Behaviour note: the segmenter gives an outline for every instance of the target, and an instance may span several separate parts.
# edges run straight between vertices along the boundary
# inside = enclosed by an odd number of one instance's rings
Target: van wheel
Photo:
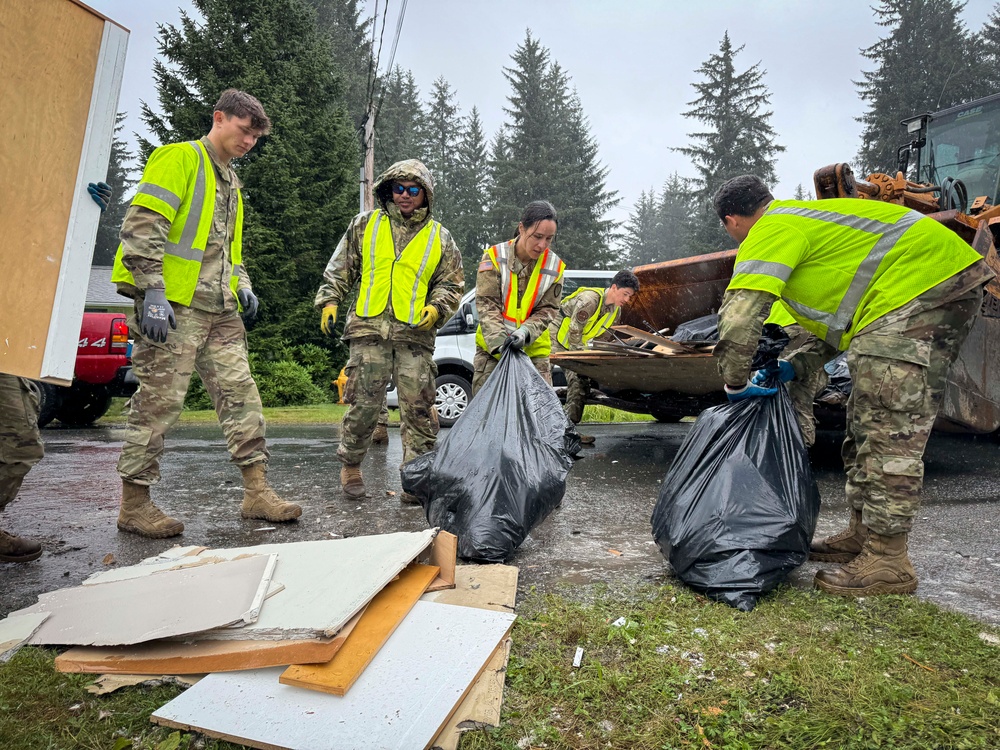
[[[437,376],[435,405],[440,425],[444,427],[451,427],[465,411],[471,399],[472,394],[471,383],[466,379],[460,376],[451,374]]]
[[[56,413],[56,417],[66,425],[75,426],[85,426],[92,423],[104,415],[110,407],[112,402],[112,397],[105,386],[75,385],[65,393],[61,406]]]
[[[649,411],[655,420],[660,423],[679,423],[683,417],[683,415],[671,410],[662,408],[653,408]]]

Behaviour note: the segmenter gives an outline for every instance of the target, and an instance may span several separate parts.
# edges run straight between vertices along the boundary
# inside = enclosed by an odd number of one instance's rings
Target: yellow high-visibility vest
[[[487,248],[486,253],[501,277],[502,315],[505,327],[511,332],[521,326],[530,316],[536,303],[548,290],[551,286],[562,279],[565,265],[554,252],[547,248],[537,259],[523,294],[518,297],[517,278],[510,270],[510,259],[514,257],[516,239]],[[525,353],[534,358],[546,356],[551,352],[551,337],[547,327],[538,337],[524,348]],[[480,325],[477,329],[476,340],[478,346],[485,351],[489,352]]]
[[[194,295],[214,215],[216,200],[216,176],[206,146],[198,140],[161,146],[150,155],[131,205],[145,207],[165,217],[171,224],[164,251],[162,272],[165,286],[165,296],[170,301],[189,306]],[[242,260],[243,199],[239,189],[234,233],[229,248],[232,267],[229,287],[235,297]],[[135,285],[134,275],[122,264],[123,246],[117,248],[111,280]]]
[[[602,314],[604,302],[605,289],[599,288],[581,287],[562,301],[563,306],[584,291],[594,292],[598,294],[599,300],[596,310],[588,319],[583,329],[581,341],[584,345],[589,341],[601,335],[612,327],[620,313],[620,308],[616,306],[610,312]],[[561,322],[557,335],[557,341],[565,348],[569,349],[569,333],[572,322],[572,316],[565,316]]]
[[[740,245],[729,289],[752,289],[770,292],[781,299],[799,324],[831,345],[846,351],[853,336],[877,319],[903,305],[980,260],[980,255],[951,231],[933,219],[899,205],[877,201],[845,198],[814,201],[772,201]]]
[[[796,320],[789,309],[782,300],[778,299],[773,304],[768,317],[765,321],[765,324],[770,323],[784,327],[784,326],[797,324]]]
[[[361,280],[355,314],[365,318],[376,317],[384,312],[391,294],[393,313],[397,320],[412,325],[419,320],[421,309],[425,306],[429,282],[441,259],[441,224],[430,220],[406,246],[397,259],[388,215],[380,209],[374,212],[367,222],[363,238]]]

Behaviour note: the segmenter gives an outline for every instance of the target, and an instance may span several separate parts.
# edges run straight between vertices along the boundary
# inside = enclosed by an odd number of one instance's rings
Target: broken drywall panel
[[[165,726],[194,731],[259,748],[287,748],[293,750],[390,749],[409,750],[429,747],[513,625],[514,614],[420,601],[414,607],[346,696],[340,697],[280,684],[281,668],[210,675],[153,714],[152,721]]]
[[[0,663],[7,662],[26,641],[31,638],[44,621],[49,617],[49,613],[45,612],[37,613],[13,614],[0,621]]]
[[[28,641],[34,645],[81,645],[104,646],[136,644],[160,638],[190,634],[240,623],[251,623],[260,610],[276,561],[276,555],[260,555],[255,557],[160,573],[155,576],[63,589],[41,595],[37,604],[18,613],[47,612],[51,615]]]
[[[433,541],[436,528],[419,532],[405,532],[331,540],[259,545],[251,547],[205,550],[198,556],[231,559],[248,554],[278,554],[275,577],[285,585],[285,590],[265,605],[256,623],[240,630],[217,630],[204,634],[205,639],[268,639],[283,640],[331,637],[407,565],[421,554]],[[123,571],[104,571],[88,580],[97,583]],[[161,560],[149,566],[151,573],[159,565],[171,565],[169,561]]]

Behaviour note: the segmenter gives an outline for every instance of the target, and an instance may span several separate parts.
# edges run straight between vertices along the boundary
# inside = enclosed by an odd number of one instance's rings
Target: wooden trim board
[[[341,696],[345,695],[426,590],[428,585],[438,576],[439,568],[413,563],[372,599],[353,632],[344,645],[331,660],[323,664],[297,664],[288,667],[279,678],[280,683]]]
[[[87,647],[72,648],[55,658],[55,668],[60,672],[105,674],[182,675],[247,670],[283,666],[293,663],[329,662],[343,645],[361,617],[362,612],[353,617],[336,636],[330,639],[222,641],[199,641],[191,643],[160,641],[118,649]]]
[[[514,614],[419,601],[348,694],[341,697],[279,684],[280,669],[211,674],[151,715],[152,722],[268,750],[275,748],[307,748],[311,750],[411,750],[429,747],[483,669],[499,643],[507,637],[515,618]]]
[[[666,348],[672,351],[680,353],[694,353],[695,350],[685,345],[675,342],[668,338],[626,325],[613,326],[611,330],[633,338],[638,338],[643,340]]]
[[[455,588],[455,574],[457,554],[457,536],[444,530],[438,532],[430,549],[429,564],[436,566],[440,569],[439,575],[427,588],[428,592]]]

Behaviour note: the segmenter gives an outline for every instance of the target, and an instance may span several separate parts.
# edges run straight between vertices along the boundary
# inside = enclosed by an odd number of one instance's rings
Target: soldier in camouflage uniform
[[[639,282],[632,270],[621,270],[614,277],[608,289],[581,287],[561,302],[561,314],[549,328],[554,352],[581,350],[590,341],[610,338],[610,329],[616,322],[622,305],[627,304],[639,290]],[[568,418],[576,425],[582,420],[585,404],[594,383],[589,378],[563,367],[567,384],[565,408]],[[594,444],[594,437],[580,433],[581,444]]]
[[[741,244],[734,273],[720,310],[720,342],[715,351],[730,400],[770,395],[775,391],[748,382],[749,364],[764,320],[778,295],[815,339],[779,363],[781,380],[804,379],[845,348],[854,386],[847,406],[847,433],[843,448],[851,516],[846,530],[812,546],[812,559],[845,563],[841,568],[817,572],[815,586],[829,593],[853,596],[914,592],[919,581],[907,553],[907,536],[918,508],[923,475],[923,452],[941,402],[948,371],[981,306],[984,285],[993,275],[983,259],[951,231],[929,218],[900,206],[865,200],[775,201],[760,179],[746,175],[727,182],[715,196],[715,209],[731,237]]]
[[[118,471],[124,482],[118,529],[152,538],[172,537],[183,532],[183,523],[164,514],[150,499],[150,486],[160,479],[159,462],[166,433],[180,415],[192,373],[196,369],[217,411],[232,460],[241,470],[245,487],[241,516],[283,523],[300,517],[301,508],[280,498],[266,480],[268,453],[265,443],[265,425],[259,393],[249,368],[245,329],[240,310],[251,319],[259,306],[242,261],[242,186],[229,161],[247,153],[271,126],[259,101],[246,93],[230,89],[223,93],[215,108],[211,132],[199,141],[162,146],[151,154],[123,223],[113,276],[120,293],[136,299],[135,312],[128,322],[135,340],[132,357],[140,389],[133,395]]]
[[[44,447],[40,434],[38,423],[40,403],[36,386],[29,380],[5,373],[0,373],[0,512],[16,498],[24,478],[33,466],[44,457]],[[29,562],[40,557],[42,550],[38,542],[14,535],[0,528],[0,562]],[[88,192],[102,212],[108,207],[112,196],[111,188],[105,183],[88,183]]]
[[[566,266],[549,247],[557,231],[556,209],[548,201],[532,201],[523,210],[515,238],[486,249],[478,268],[476,287],[476,303],[480,322],[476,337],[477,347],[474,359],[473,394],[477,393],[498,364],[503,347],[508,344],[524,350],[545,382],[552,383],[550,359],[551,339],[548,328],[559,314],[563,272]],[[509,294],[512,285],[517,294]]]
[[[391,377],[395,380],[399,398],[404,463],[433,449],[439,428],[436,411],[436,368],[432,357],[437,329],[455,312],[465,288],[461,254],[449,231],[432,219],[433,185],[431,173],[420,161],[408,159],[392,165],[376,180],[374,191],[378,208],[355,216],[325,269],[323,281],[314,302],[322,311],[322,331],[332,336],[339,306],[358,286],[358,302],[348,313],[343,336],[350,346],[344,402],[350,405],[343,418],[338,456],[342,463],[341,482],[345,495],[355,498],[366,496],[360,465],[368,451]],[[418,501],[405,493],[400,497],[405,504]]]

